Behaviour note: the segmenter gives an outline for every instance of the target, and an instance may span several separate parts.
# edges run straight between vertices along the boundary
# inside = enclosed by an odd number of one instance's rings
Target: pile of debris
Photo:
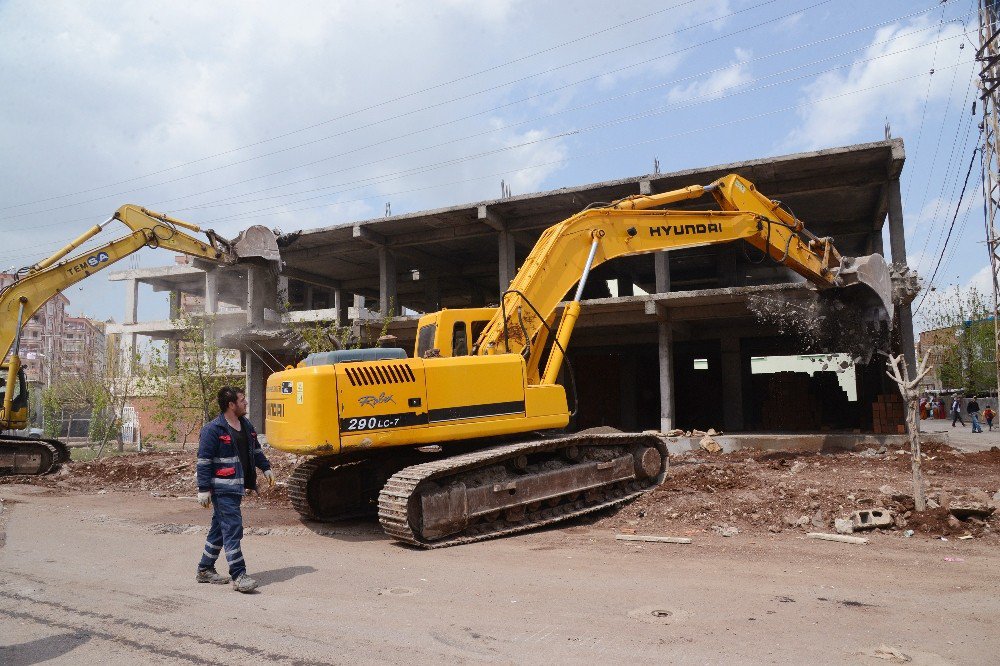
[[[94,493],[121,492],[142,492],[161,497],[180,497],[193,496],[197,493],[196,470],[196,450],[116,455],[93,461],[67,463],[54,475],[25,477],[0,477],[0,483],[22,483]],[[259,503],[266,506],[287,506],[287,492],[283,481],[287,479],[300,457],[271,449],[266,453],[279,482],[275,488],[261,494]]]
[[[838,531],[842,532],[898,530],[903,535],[921,534],[939,537],[962,536],[1000,540],[1000,515],[995,510],[1000,503],[1000,450],[964,454],[944,445],[927,445],[923,466],[927,481],[928,510],[916,513],[913,496],[903,489],[912,487],[909,450],[827,454],[745,451],[707,456],[702,450],[671,457],[671,469],[663,485],[598,523],[628,533],[691,535],[698,532],[713,532],[727,536],[743,533]]]

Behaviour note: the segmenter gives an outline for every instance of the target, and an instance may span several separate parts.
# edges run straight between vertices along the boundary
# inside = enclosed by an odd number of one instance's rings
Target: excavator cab
[[[419,319],[414,357],[423,358],[429,356],[454,357],[467,356],[473,353],[473,347],[476,341],[496,312],[496,308],[469,308],[465,309],[445,309],[438,312],[425,315]]]

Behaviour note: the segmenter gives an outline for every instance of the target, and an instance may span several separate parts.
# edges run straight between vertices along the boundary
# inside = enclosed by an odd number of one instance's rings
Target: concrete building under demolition
[[[815,236],[830,236],[843,255],[885,254],[882,228],[888,222],[889,262],[905,264],[906,254],[899,179],[904,160],[903,141],[893,140],[661,174],[648,175],[295,232],[279,238],[284,268],[278,277],[259,267],[213,270],[199,264],[117,272],[110,277],[130,284],[125,323],[112,330],[133,346],[136,334],[168,339],[177,335],[176,322],[136,322],[137,284],[146,283],[159,290],[205,297],[205,311],[219,312],[219,301],[233,304],[225,316],[260,333],[241,341],[253,421],[263,423],[263,386],[267,372],[295,360],[272,331],[310,321],[335,321],[361,327],[374,311],[388,318],[388,329],[412,355],[419,313],[454,308],[496,305],[519,265],[546,228],[594,203],[708,183],[730,172],[745,176],[769,197],[783,201]],[[575,375],[580,408],[571,427],[613,426],[623,430],[716,428],[730,432],[858,430],[879,430],[879,396],[888,392],[882,358],[846,370],[854,375],[851,401],[836,357],[808,356],[802,340],[756,318],[748,302],[755,298],[785,299],[812,289],[797,274],[739,242],[618,259],[595,268],[584,295],[581,316],[568,353]],[[898,307],[894,343],[913,368],[914,348],[910,307]],[[815,371],[774,371],[798,365],[767,362],[776,356],[812,360]],[[682,209],[709,209],[715,203],[707,197],[677,205]]]

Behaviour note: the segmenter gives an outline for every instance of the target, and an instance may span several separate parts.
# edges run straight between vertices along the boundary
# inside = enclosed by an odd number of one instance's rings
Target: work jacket
[[[224,416],[220,414],[217,418],[207,424],[201,429],[197,465],[197,483],[199,492],[211,491],[219,493],[244,495],[244,471],[241,464],[236,444],[236,431],[230,427]],[[240,417],[242,431],[247,435],[248,449],[249,456],[255,466],[265,471],[270,469],[270,464],[263,452],[255,430],[248,419]]]

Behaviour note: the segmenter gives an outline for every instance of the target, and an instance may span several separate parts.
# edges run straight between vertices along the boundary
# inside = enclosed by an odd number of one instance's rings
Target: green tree
[[[204,423],[215,417],[218,411],[217,396],[219,389],[227,385],[243,390],[246,381],[238,368],[220,365],[218,361],[222,350],[215,334],[215,318],[209,315],[185,316],[177,320],[178,329],[183,331],[176,341],[166,347],[152,347],[148,353],[148,366],[143,382],[143,389],[152,396],[152,420],[163,428],[168,441],[182,443],[182,448]]]
[[[996,389],[995,340],[992,306],[986,297],[975,286],[963,289],[953,285],[930,295],[920,319],[930,348],[924,353],[928,353],[944,388],[962,388],[971,393],[982,393]]]

